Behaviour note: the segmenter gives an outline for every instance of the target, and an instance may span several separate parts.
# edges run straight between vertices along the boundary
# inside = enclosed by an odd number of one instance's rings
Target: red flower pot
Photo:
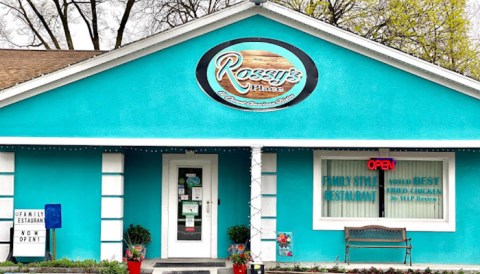
[[[246,268],[247,268],[246,264],[233,264],[233,273],[236,274],[245,274],[247,273]]]
[[[143,262],[137,261],[127,261],[127,267],[130,274],[140,274],[141,270],[141,263]]]

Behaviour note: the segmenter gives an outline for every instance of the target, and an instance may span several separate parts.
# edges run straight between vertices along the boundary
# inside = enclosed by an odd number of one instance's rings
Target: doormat
[[[225,262],[156,262],[154,266],[155,268],[159,268],[164,267],[162,268],[171,267],[226,267],[226,266]],[[182,274],[186,274],[188,273],[184,273],[182,270]],[[198,271],[195,272],[198,273]]]

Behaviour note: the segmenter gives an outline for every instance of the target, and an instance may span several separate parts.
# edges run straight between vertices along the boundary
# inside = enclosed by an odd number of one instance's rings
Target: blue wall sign
[[[197,79],[204,91],[211,97],[222,104],[239,109],[254,111],[263,111],[281,109],[295,104],[306,98],[315,89],[318,79],[318,71],[312,59],[301,50],[289,44],[272,39],[256,38],[245,38],[225,42],[213,48],[203,55],[197,66]]]
[[[46,204],[45,207],[45,227],[48,229],[61,228],[62,224],[61,219],[61,204]]]

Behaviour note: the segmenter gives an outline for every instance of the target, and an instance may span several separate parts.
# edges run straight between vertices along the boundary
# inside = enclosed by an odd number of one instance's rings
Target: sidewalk
[[[336,267],[340,269],[350,270],[357,269],[361,270],[364,269],[369,269],[373,267],[377,269],[387,270],[391,268],[402,270],[407,270],[409,269],[422,271],[428,268],[433,272],[437,271],[441,272],[446,271],[462,271],[467,274],[480,273],[480,264],[439,264],[417,263],[413,263],[412,266],[399,263],[351,263],[348,266],[346,263],[318,262],[283,263],[271,262],[265,262],[265,272],[278,265],[282,267],[292,267],[296,264],[298,264],[302,267],[310,267],[317,266],[329,269]],[[186,259],[182,260],[149,259],[142,263],[142,273],[152,273],[154,268],[155,263],[160,262],[171,261],[175,262],[179,261],[188,262],[225,262],[226,267],[222,268],[218,268],[218,273],[227,274],[232,272],[232,264],[230,261],[218,259],[190,260]]]

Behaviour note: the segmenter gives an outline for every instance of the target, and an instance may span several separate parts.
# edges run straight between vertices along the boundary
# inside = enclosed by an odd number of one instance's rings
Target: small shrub
[[[124,234],[124,238],[127,242],[127,244],[132,245],[146,245],[150,243],[151,241],[151,234],[149,230],[140,225],[136,225],[130,224],[130,225],[127,230]]]
[[[126,263],[110,262],[106,262],[104,265],[105,267],[101,269],[101,273],[104,274],[127,274],[129,273],[126,265],[124,264]]]
[[[246,244],[250,239],[250,228],[244,225],[237,225],[235,226],[229,227],[227,230],[227,234],[230,240],[234,243],[242,244]]]
[[[14,263],[9,261],[4,261],[6,262],[0,262],[0,267],[16,266],[17,264]]]

